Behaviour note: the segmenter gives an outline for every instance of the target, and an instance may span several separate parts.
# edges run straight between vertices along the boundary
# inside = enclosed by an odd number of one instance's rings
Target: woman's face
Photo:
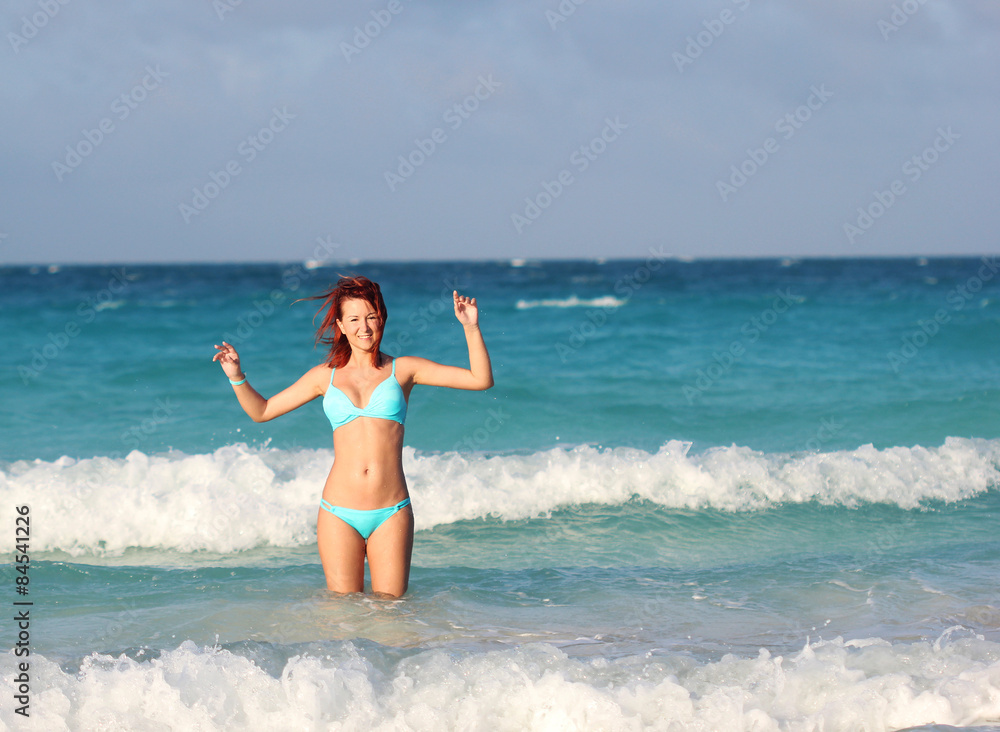
[[[341,317],[337,322],[339,328],[347,337],[352,348],[364,351],[370,351],[381,332],[382,324],[378,314],[374,307],[365,300],[355,299],[349,299],[342,302]]]

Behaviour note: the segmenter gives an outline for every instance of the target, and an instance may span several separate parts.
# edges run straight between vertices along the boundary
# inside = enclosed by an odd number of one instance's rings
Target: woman
[[[485,391],[494,384],[489,356],[479,328],[476,300],[453,293],[455,315],[464,328],[469,351],[470,369],[459,368],[416,357],[391,357],[379,351],[387,314],[379,286],[364,277],[345,277],[331,291],[310,299],[323,299],[326,312],[316,340],[331,345],[328,358],[281,392],[266,400],[248,384],[235,348],[224,342],[212,359],[220,363],[245,411],[256,423],[271,420],[320,396],[333,430],[334,462],[324,487],[317,523],[318,546],[328,589],[341,594],[364,591],[364,564],[367,557],[373,594],[400,597],[408,587],[413,535],[413,515],[402,466],[402,448],[408,396],[416,384]]]

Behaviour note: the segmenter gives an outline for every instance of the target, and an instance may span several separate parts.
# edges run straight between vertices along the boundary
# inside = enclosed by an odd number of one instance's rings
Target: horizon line
[[[612,262],[630,262],[646,260],[648,256],[633,256],[547,257],[486,257],[475,259],[428,258],[424,259],[372,259],[360,258],[338,259],[308,259],[182,260],[113,260],[38,262],[0,262],[0,269],[23,268],[145,266],[221,266],[244,265],[287,265],[293,263],[316,263],[314,268],[329,268],[342,265],[357,266],[361,264],[400,265],[427,264],[504,264],[515,267],[520,267],[549,262],[587,262],[601,264]],[[987,252],[958,254],[915,254],[797,255],[759,255],[753,256],[709,255],[697,256],[671,253],[662,257],[667,260],[688,263],[711,261],[773,261],[792,262],[815,261],[878,260],[947,260],[974,259],[998,255]]]

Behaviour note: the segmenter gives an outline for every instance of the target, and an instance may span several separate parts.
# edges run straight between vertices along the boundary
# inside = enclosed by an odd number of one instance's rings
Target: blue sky
[[[625,0],[461,2],[384,1],[331,3],[303,0],[266,4],[226,0],[180,3],[13,0],[5,4],[0,54],[2,161],[0,168],[0,263],[302,260],[307,258],[392,259],[639,257],[654,247],[683,257],[974,255],[997,250],[1000,149],[1000,5],[993,0],[860,1],[743,0],[673,3]]]

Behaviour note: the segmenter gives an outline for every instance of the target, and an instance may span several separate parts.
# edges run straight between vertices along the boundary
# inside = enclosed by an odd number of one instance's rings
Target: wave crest
[[[588,299],[582,299],[574,295],[568,298],[560,299],[525,300],[520,298],[516,304],[516,310],[529,309],[540,307],[568,308],[573,307],[598,307],[609,308],[618,307],[626,303],[626,299],[619,299],[610,295]]]
[[[56,662],[37,656],[33,684],[48,702],[31,711],[45,729],[65,729],[69,719],[84,728],[146,729],[155,720],[172,719],[177,727],[206,730],[240,728],[266,729],[325,727],[365,728],[634,729],[647,728],[696,729],[815,730],[899,729],[923,724],[958,725],[987,724],[996,718],[1000,676],[997,645],[964,632],[953,640],[954,628],[934,643],[893,644],[880,638],[807,642],[799,653],[782,657],[761,649],[755,659],[728,654],[717,660],[699,663],[683,655],[663,652],[613,659],[574,658],[553,645],[538,643],[472,654],[434,648],[391,658],[348,642],[238,652],[219,647],[201,648],[189,640],[148,660],[92,653],[76,674],[67,673]],[[7,696],[13,693],[14,657],[6,653],[0,661]]]
[[[544,516],[562,508],[584,504],[620,505],[637,498],[671,509],[745,511],[806,502],[853,507],[880,502],[911,510],[932,501],[957,502],[985,492],[1000,483],[1000,440],[949,438],[940,447],[893,447],[881,450],[869,445],[850,450],[821,453],[762,453],[742,446],[720,447],[692,455],[690,442],[670,441],[655,453],[629,448],[563,447],[524,455],[418,454],[410,448],[404,449],[404,466],[414,503],[417,530],[491,516],[509,521]],[[261,546],[294,547],[314,543],[317,503],[333,457],[332,450],[286,450],[231,445],[200,456],[175,452],[152,456],[136,451],[122,459],[101,458],[22,461],[0,466],[0,509],[11,526],[15,505],[31,506],[32,551],[65,551],[72,555],[119,554],[130,546],[175,551],[232,553]],[[3,550],[14,550],[11,536]]]

